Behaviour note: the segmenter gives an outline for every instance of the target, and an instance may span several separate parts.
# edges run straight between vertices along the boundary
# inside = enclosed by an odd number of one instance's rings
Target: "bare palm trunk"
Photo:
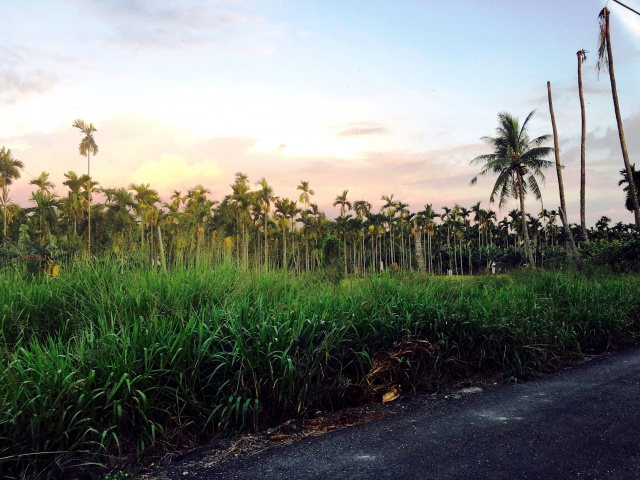
[[[583,95],[582,74],[582,64],[585,58],[585,50],[577,51],[578,61],[578,77],[579,95],[581,110],[581,173],[580,196],[580,211],[582,234],[583,237],[586,241],[586,220],[585,209],[586,187],[585,156],[586,123],[585,108]]]
[[[559,152],[557,131],[553,109],[552,100],[551,87],[550,82],[547,82],[548,92],[548,97],[551,120],[554,139],[554,148],[555,152],[556,168],[558,180],[560,200],[561,205],[560,205],[559,209],[561,213],[561,219],[563,223],[565,233],[568,239],[568,252],[579,270],[583,269],[583,263],[574,241],[566,216],[566,208],[564,190]]]
[[[632,192],[636,191],[631,166],[628,155],[619,105],[614,70],[610,33],[609,11],[605,6],[604,15],[607,53],[608,57],[608,67],[611,86],[613,102],[618,129],[621,148],[630,190]],[[637,195],[631,195],[632,203],[634,210],[636,229],[640,232],[640,207],[638,203]]]

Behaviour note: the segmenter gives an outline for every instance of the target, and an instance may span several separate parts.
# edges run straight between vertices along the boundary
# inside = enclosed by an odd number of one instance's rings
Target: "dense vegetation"
[[[640,330],[640,279],[636,276],[590,275],[543,271],[496,276],[434,277],[402,273],[345,278],[339,285],[311,273],[295,275],[281,271],[256,273],[228,264],[175,269],[166,274],[128,262],[108,261],[63,265],[61,278],[29,274],[28,270],[5,269],[0,276],[1,363],[0,378],[0,469],[7,474],[51,470],[52,464],[108,463],[111,455],[135,453],[138,458],[153,444],[183,445],[304,415],[312,409],[341,408],[347,386],[363,383],[376,358],[401,341],[416,350],[424,340],[431,347],[421,355],[404,354],[405,369],[386,371],[386,383],[401,385],[406,393],[415,388],[433,388],[456,379],[498,374],[506,378],[526,378],[569,356],[599,352],[633,341]]]
[[[628,210],[635,213],[635,224],[612,223],[604,216],[589,230],[585,224],[584,108],[580,70],[586,51],[577,51],[583,123],[581,154],[581,225],[568,225],[550,86],[547,90],[556,148],[543,147],[550,134],[530,139],[526,128],[533,111],[522,124],[507,112],[500,113],[496,137],[483,137],[494,152],[474,158],[481,175],[497,176],[489,201],[519,199],[520,206],[499,222],[494,211],[454,204],[437,213],[430,203],[414,214],[391,193],[377,213],[367,200],[349,201],[347,189],[334,199],[341,214],[332,221],[315,205],[309,182],[301,181],[297,200],[277,196],[264,178],[252,190],[247,174],[237,173],[230,193],[220,200],[209,199],[210,191],[201,184],[164,202],[149,184],[104,189],[90,174],[90,159],[99,152],[93,124],[78,120],[72,125],[82,134],[78,152],[87,158],[87,174],[65,173],[66,196],[57,195],[46,171],[30,182],[35,188],[27,208],[10,202],[9,188],[25,166],[4,147],[0,148],[0,204],[3,224],[0,251],[0,473],[4,479],[63,473],[68,466],[112,465],[115,459],[139,460],[151,447],[166,446],[176,448],[269,425],[319,409],[337,409],[349,403],[378,400],[381,392],[392,387],[407,392],[482,378],[524,379],[554,368],[562,361],[636,342],[640,331],[640,203],[637,189],[638,175],[627,154],[615,86],[608,9],[601,10],[597,69],[609,72],[624,165],[620,181]],[[542,199],[537,180],[552,163],[544,158],[555,152],[561,203],[560,211],[524,212],[526,191]],[[575,272],[564,249],[569,249],[580,273]],[[517,270],[524,265],[545,268],[531,271]],[[508,275],[487,275],[495,267]]]

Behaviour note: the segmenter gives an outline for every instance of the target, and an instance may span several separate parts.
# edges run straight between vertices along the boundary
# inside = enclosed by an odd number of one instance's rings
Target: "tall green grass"
[[[63,266],[61,278],[31,277],[20,271],[4,270],[0,275],[0,471],[7,475],[31,475],[81,463],[108,463],[111,455],[128,455],[139,459],[151,445],[165,442],[175,446],[214,434],[231,435],[318,409],[339,408],[345,385],[358,382],[369,372],[373,356],[390,348],[398,339],[426,339],[435,347],[436,357],[413,383],[434,387],[453,380],[479,374],[497,374],[520,379],[537,373],[559,357],[600,352],[635,340],[640,328],[640,278],[633,276],[594,276],[587,278],[569,273],[545,272],[493,277],[432,278],[415,275],[348,278],[337,287],[314,276],[248,272],[228,266],[176,270],[166,275],[121,263],[108,262]]]

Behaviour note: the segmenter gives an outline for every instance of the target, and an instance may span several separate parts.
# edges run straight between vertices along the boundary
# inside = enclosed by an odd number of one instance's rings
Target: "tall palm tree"
[[[78,128],[83,136],[79,145],[79,153],[87,158],[88,166],[87,179],[88,189],[87,187],[88,197],[88,205],[87,209],[88,213],[88,254],[91,255],[91,189],[90,158],[91,154],[96,155],[99,150],[94,138],[94,134],[97,130],[93,124],[94,123],[87,123],[83,120],[78,119],[74,122],[73,127]]]
[[[256,193],[256,200],[260,203],[262,214],[264,231],[265,251],[265,270],[268,270],[269,261],[268,248],[268,231],[269,213],[272,202],[275,200],[273,189],[267,182],[265,178],[263,178],[256,183],[261,187]]]
[[[598,58],[596,69],[598,73],[603,70],[609,72],[613,101],[623,158],[628,180],[632,190],[636,188],[633,182],[633,175],[626,146],[624,133],[618,99],[614,70],[610,33],[610,11],[605,7],[601,11],[598,17],[600,30],[599,35]],[[640,207],[638,198],[634,196],[631,197],[635,218],[636,229],[640,231]]]
[[[306,212],[310,199],[315,193],[312,189],[309,188],[309,182],[301,180],[300,185],[297,186],[297,189],[302,191],[298,200],[303,203],[303,211],[302,209],[303,216],[307,214]],[[306,260],[306,266],[308,270],[308,249],[309,251],[308,242],[308,238],[305,233],[305,250],[306,252],[305,256]],[[302,220],[304,225],[304,218],[303,220]]]
[[[344,218],[347,210],[351,210],[352,206],[351,202],[347,200],[348,190],[344,190],[342,194],[337,196],[333,204],[334,207],[340,204],[340,217]],[[345,273],[347,273],[347,264],[346,257],[347,253],[346,232],[343,236],[343,253],[345,269]]]
[[[493,148],[493,153],[481,155],[472,160],[471,164],[482,164],[482,171],[470,181],[472,185],[476,183],[479,176],[483,176],[491,173],[498,176],[491,193],[489,201],[494,202],[496,195],[499,195],[499,206],[502,207],[510,196],[520,200],[521,225],[525,247],[530,268],[534,268],[534,260],[528,235],[524,200],[528,189],[532,192],[536,199],[541,199],[541,193],[536,177],[544,181],[543,169],[550,167],[553,163],[543,158],[553,153],[553,148],[541,146],[551,138],[549,134],[530,139],[527,129],[529,121],[534,114],[535,110],[530,113],[522,124],[508,112],[502,112],[498,114],[499,125],[496,131],[497,137],[483,137],[482,140]]]
[[[394,193],[388,196],[382,195],[380,199],[386,202],[381,208],[381,212],[386,209],[387,211],[388,222],[389,228],[391,249],[390,252],[391,258],[389,264],[395,263],[394,262],[395,255],[394,248],[393,227],[392,222],[392,218],[396,212],[395,207],[397,202],[393,201]]]
[[[141,220],[141,248],[144,252],[145,238],[145,221],[149,224],[155,208],[155,204],[159,202],[158,191],[150,187],[150,184],[142,184],[138,185],[131,183],[127,189],[135,192],[134,196],[136,213],[138,214]]]
[[[404,228],[405,222],[409,222],[413,216],[406,207],[410,205],[402,202],[398,201],[396,205],[396,209],[399,215],[398,218],[399,218],[401,235],[401,255],[400,262],[403,269],[405,266],[406,258],[406,254],[404,240]],[[409,255],[410,253],[410,236],[409,238]]]
[[[358,218],[363,221],[365,217],[369,218],[370,214],[371,214],[372,204],[364,200],[358,200],[353,203],[353,210],[355,211]],[[361,249],[362,258],[361,260],[362,266],[362,270],[364,273],[365,265],[365,244],[364,223],[362,226],[362,233],[361,238],[362,242]]]
[[[315,192],[309,188],[309,182],[301,180],[301,184],[297,186],[297,189],[302,191],[299,198],[299,202],[303,202],[304,210],[306,210],[310,200],[310,196],[314,196]]]
[[[42,190],[34,191],[29,201],[37,205],[31,209],[34,213],[34,228],[39,237],[39,241],[40,245],[44,245],[47,234],[50,234],[52,229],[56,228],[58,224],[58,219],[57,212],[60,205],[56,195]]]
[[[417,214],[424,219],[427,238],[427,244],[429,264],[429,274],[433,273],[432,270],[432,238],[435,232],[435,224],[434,220],[438,215],[433,208],[433,204],[424,204],[424,210]]]
[[[287,250],[288,216],[290,200],[286,198],[276,198],[274,205],[275,207],[275,216],[282,231],[283,241],[283,256],[282,265],[285,270],[287,269]]]
[[[82,186],[89,180],[88,175],[77,176],[76,172],[70,171],[64,174],[66,180],[62,183],[69,188],[68,197],[63,201],[65,212],[69,218],[73,219],[74,234],[77,234],[77,220],[82,217],[83,210],[81,190]]]
[[[581,226],[583,233],[583,238],[586,239],[585,201],[586,191],[585,153],[586,127],[586,121],[582,79],[582,64],[587,60],[586,51],[583,49],[577,52],[578,62],[578,77],[579,97],[581,109],[581,173],[580,196],[580,210]]]
[[[9,198],[9,186],[12,184],[13,180],[20,178],[20,169],[24,168],[23,162],[14,158],[10,149],[6,149],[3,145],[0,151],[0,184],[2,187],[2,203],[4,220],[3,223],[3,235],[6,239],[7,231],[7,213]]]

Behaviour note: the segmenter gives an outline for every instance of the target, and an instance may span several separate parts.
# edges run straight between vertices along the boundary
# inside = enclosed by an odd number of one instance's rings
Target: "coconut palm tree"
[[[586,51],[583,49],[577,52],[578,62],[578,79],[579,97],[581,109],[581,173],[580,196],[580,211],[581,225],[583,233],[583,238],[587,239],[586,232],[585,207],[586,184],[585,159],[586,121],[582,80],[582,64],[587,60]]]
[[[625,204],[625,208],[633,213],[633,202],[632,197],[631,182],[629,182],[626,170],[622,169],[624,170],[620,170],[620,174],[622,177],[618,184],[619,186],[626,185],[623,190],[626,195]],[[636,185],[635,190],[636,195],[636,199],[638,196],[638,187],[636,186],[640,184],[640,171],[636,171],[634,163],[631,167],[633,181],[633,185]]]
[[[20,169],[24,168],[23,162],[14,158],[10,149],[6,149],[3,145],[0,151],[0,185],[2,188],[2,198],[1,198],[3,210],[3,235],[6,239],[7,233],[7,220],[9,197],[9,186],[12,184],[13,180],[20,178]]]
[[[625,168],[629,184],[635,190],[635,185],[633,181],[633,175],[626,146],[624,133],[618,99],[614,70],[610,33],[610,11],[605,7],[601,11],[598,17],[600,30],[599,35],[598,58],[596,69],[599,75],[600,71],[608,71],[611,85],[612,95],[620,142]],[[640,206],[638,196],[631,196],[635,219],[636,229],[640,231]]]
[[[527,128],[529,121],[535,113],[534,109],[521,125],[518,119],[505,111],[498,114],[499,125],[496,131],[497,137],[483,137],[482,140],[493,148],[493,153],[478,156],[470,163],[482,165],[482,171],[470,181],[472,185],[476,183],[479,176],[494,174],[498,176],[491,193],[489,201],[493,203],[499,194],[499,206],[502,207],[510,197],[520,200],[521,223],[524,242],[530,268],[534,268],[534,260],[528,235],[524,200],[528,189],[532,192],[536,199],[541,199],[541,192],[536,178],[545,179],[542,170],[554,164],[544,158],[553,152],[553,148],[541,146],[551,138],[549,134],[530,139]]]
[[[87,187],[88,197],[88,205],[87,209],[88,213],[88,254],[91,255],[91,189],[90,158],[91,154],[96,155],[99,150],[94,138],[94,134],[97,130],[93,124],[94,123],[87,123],[83,120],[77,119],[72,126],[79,129],[84,136],[83,136],[79,145],[79,153],[87,158],[88,166],[87,179],[88,189]]]

